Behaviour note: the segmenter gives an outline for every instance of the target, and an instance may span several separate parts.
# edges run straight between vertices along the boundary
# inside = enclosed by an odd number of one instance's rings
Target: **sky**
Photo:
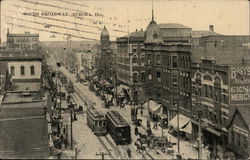
[[[40,37],[40,41],[57,41],[76,40],[99,40],[101,31],[105,24],[110,34],[111,40],[114,40],[118,37],[124,36],[129,32],[133,32],[137,29],[141,29],[145,30],[151,19],[152,15],[152,7],[154,10],[154,16],[157,23],[179,23],[192,28],[192,30],[208,30],[210,25],[214,25],[214,31],[221,34],[228,35],[249,35],[250,30],[249,23],[250,19],[249,12],[250,5],[248,0],[152,0],[79,0],[1,0],[1,42],[6,40],[7,27],[11,33],[23,33],[27,31],[34,33],[39,33]]]

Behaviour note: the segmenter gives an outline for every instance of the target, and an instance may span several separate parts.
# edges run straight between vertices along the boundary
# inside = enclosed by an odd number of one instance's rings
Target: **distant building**
[[[114,74],[112,70],[112,66],[113,62],[111,57],[112,57],[113,52],[111,49],[111,44],[109,38],[109,33],[105,26],[104,26],[103,30],[102,30],[100,38],[101,40],[101,44],[100,44],[98,52],[96,58],[95,62],[96,64],[96,71],[99,78],[104,80],[109,79],[114,75]]]
[[[217,64],[233,65],[240,64],[243,62],[241,61],[246,61],[250,62],[250,36],[248,35],[240,35],[242,36],[234,35],[221,35],[215,32],[214,33],[214,29],[213,25],[210,25],[210,30],[208,31],[192,31],[192,62],[196,63],[199,62],[199,61],[201,57],[205,57],[211,59],[215,59]]]
[[[235,156],[236,159],[249,159],[250,155],[250,110],[250,106],[238,106],[240,107],[236,107],[234,111],[232,112],[230,120],[227,127],[228,131],[228,138],[227,151],[229,152],[233,152]]]
[[[23,33],[25,34],[15,34],[9,33],[9,29],[8,28],[7,35],[7,46],[8,50],[13,51],[20,51],[37,50],[38,48],[39,38],[39,34],[35,34],[28,32]]]
[[[10,89],[16,91],[38,91],[41,89],[42,83],[42,62],[43,58],[41,56],[33,55],[14,55],[10,54],[10,55],[0,57],[0,62],[6,62],[8,67],[8,74],[9,72],[11,78],[10,79],[12,84]]]
[[[78,73],[84,73],[87,77],[87,75],[89,76],[93,74],[93,65],[94,67],[93,55],[91,51],[89,49],[88,51],[82,52],[77,52],[76,55],[78,63]]]

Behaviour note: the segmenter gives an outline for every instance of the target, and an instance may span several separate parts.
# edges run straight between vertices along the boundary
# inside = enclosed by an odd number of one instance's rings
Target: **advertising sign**
[[[229,91],[230,95],[229,96],[230,104],[242,105],[243,104],[250,104],[250,66],[245,66],[245,65],[243,66],[238,66],[230,67],[229,70],[230,75],[229,73],[230,86]]]

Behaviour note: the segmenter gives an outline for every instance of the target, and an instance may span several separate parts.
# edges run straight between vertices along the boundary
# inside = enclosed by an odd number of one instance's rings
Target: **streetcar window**
[[[99,121],[99,126],[102,126],[102,121]]]
[[[103,125],[104,126],[106,126],[106,122],[104,120]]]
[[[97,124],[99,123],[95,122],[95,126],[99,125]]]

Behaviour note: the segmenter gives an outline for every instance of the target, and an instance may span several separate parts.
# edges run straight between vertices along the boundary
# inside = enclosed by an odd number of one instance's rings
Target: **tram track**
[[[120,158],[122,158],[122,154],[120,153],[118,149],[111,141],[107,136],[104,136],[106,140],[116,153]]]
[[[115,159],[115,158],[112,154],[110,150],[104,142],[102,138],[100,137],[102,136],[96,136],[98,140],[104,148],[108,154],[111,159]]]

